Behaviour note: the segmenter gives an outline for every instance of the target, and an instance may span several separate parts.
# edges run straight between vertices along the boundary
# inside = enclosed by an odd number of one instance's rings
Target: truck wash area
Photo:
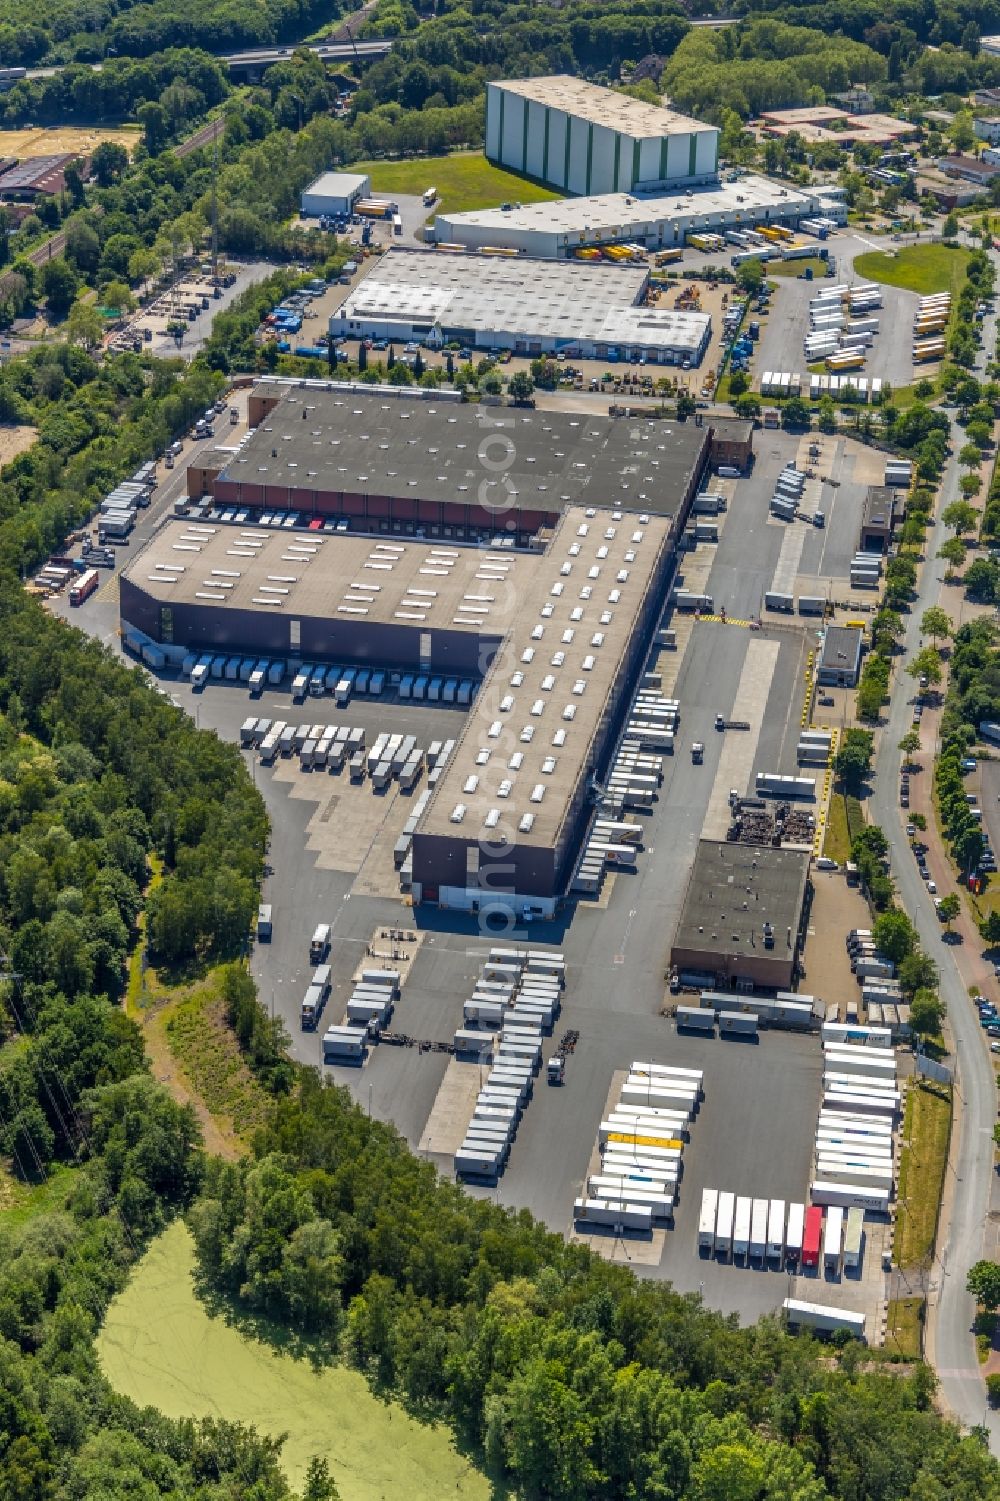
[[[812,435],[820,450],[781,432],[759,431],[755,466],[747,477],[711,480],[726,506],[716,517],[718,539],[680,553],[676,585],[712,596],[708,618],[673,609],[661,623],[675,632],[675,647],[652,652],[648,666],[661,673],[660,692],[681,704],[675,751],[663,757],[663,780],[650,812],[629,814],[643,829],[634,869],[606,872],[598,895],[565,904],[554,921],[534,923],[512,935],[481,933],[477,918],[426,906],[413,909],[401,892],[392,853],[427,776],[408,793],[394,780],[383,793],[340,772],[301,770],[297,755],[262,766],[255,751],[246,751],[271,815],[270,875],[262,899],[272,906],[273,940],[255,945],[252,963],[262,1002],[286,1021],[295,1056],[321,1067],[323,1031],[343,1018],[356,973],[378,928],[419,928],[423,938],[392,1016],[390,1031],[413,1040],[414,1046],[373,1045],[362,1067],[339,1065],[325,1070],[375,1114],[393,1121],[414,1147],[451,1173],[454,1132],[466,1125],[480,1083],[478,1067],[419,1044],[449,1044],[492,942],[556,948],[566,955],[567,979],[562,1012],[543,1048],[546,1059],[567,1027],[580,1032],[560,1089],[538,1077],[499,1183],[469,1189],[531,1210],[553,1228],[568,1234],[613,1078],[636,1058],[705,1069],[705,1099],[685,1152],[675,1219],[654,1262],[641,1242],[588,1236],[606,1255],[629,1256],[640,1275],[663,1277],[746,1319],[781,1306],[790,1279],[699,1258],[696,1239],[703,1186],[805,1200],[822,1065],[817,1038],[766,1030],[757,1043],[679,1034],[663,1008],[695,998],[666,991],[667,958],[699,840],[725,838],[731,787],[752,795],[759,772],[794,776],[809,654],[818,650],[817,619],[766,610],[763,596],[774,591],[840,601],[842,621],[873,603],[847,581],[869,484],[880,481],[868,452],[847,440]],[[237,740],[248,713],[297,725],[314,720],[364,728],[368,746],[383,732],[413,735],[420,747],[459,736],[469,710],[451,704],[402,702],[394,689],[338,707],[330,695],[293,704],[289,677],[250,702],[244,683],[212,680],[196,695],[186,681],[166,676],[163,690],[227,739]],[[320,921],[332,925],[330,995],[316,1031],[300,1029],[300,1005],[310,978],[309,937]],[[768,510],[779,473],[790,462],[815,471],[808,505],[826,515],[823,529],[808,520],[778,521]],[[74,623],[108,637],[107,584],[73,613]],[[819,1289],[809,1277],[798,1296],[820,1302],[862,1297],[851,1278]],[[871,1229],[864,1264],[881,1289],[880,1259]],[[812,977],[805,986],[829,1001],[847,1001]],[[748,728],[716,730],[717,715]],[[701,765],[689,753],[694,740],[705,746]],[[821,799],[824,777],[812,768]],[[155,509],[140,525],[156,526]],[[814,963],[808,937],[804,964]],[[820,801],[807,809],[822,818]]]

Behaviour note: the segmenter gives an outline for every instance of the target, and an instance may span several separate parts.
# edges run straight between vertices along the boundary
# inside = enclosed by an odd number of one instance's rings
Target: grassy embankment
[[[242,1154],[254,1129],[263,1122],[272,1101],[245,1063],[225,1016],[216,969],[183,977],[162,973],[145,964],[145,910],[139,917],[139,938],[131,957],[125,1009],[141,1027],[154,1076],[163,1081],[177,1100],[193,1104],[208,1151],[231,1159]],[[161,879],[162,870],[154,856],[147,897]]]
[[[852,841],[864,827],[865,821],[860,802],[855,798],[846,796],[843,792],[835,788],[830,796],[823,850],[824,856],[837,860],[841,864],[849,860]]]
[[[495,1494],[486,1478],[459,1454],[446,1427],[418,1422],[397,1404],[376,1398],[359,1372],[341,1365],[321,1367],[243,1333],[225,1313],[210,1314],[196,1296],[194,1245],[184,1224],[176,1221],[145,1254],[125,1291],[112,1303],[97,1341],[100,1363],[112,1385],[142,1406],[149,1404],[171,1417],[209,1415],[254,1425],[261,1433],[288,1435],[282,1450],[282,1463],[291,1483],[300,1488],[311,1456],[326,1456],[343,1501],[442,1501],[486,1501]]]
[[[420,195],[429,187],[436,186],[438,197],[432,212],[457,212],[496,207],[505,202],[529,203],[555,200],[562,195],[525,178],[492,166],[480,152],[463,152],[440,157],[394,160],[372,160],[353,163],[349,170],[370,175],[372,191],[379,194]]]
[[[912,1083],[907,1091],[897,1197],[899,1205],[895,1231],[894,1258],[899,1267],[914,1268],[929,1265],[933,1252],[950,1135],[952,1105],[950,1092],[946,1087],[926,1081]]]
[[[926,1081],[912,1083],[907,1091],[897,1197],[898,1208],[894,1241],[894,1261],[903,1271],[927,1269],[933,1255],[950,1138],[952,1103],[950,1089]],[[904,1296],[888,1304],[886,1349],[905,1358],[920,1358],[925,1301],[919,1296]]]

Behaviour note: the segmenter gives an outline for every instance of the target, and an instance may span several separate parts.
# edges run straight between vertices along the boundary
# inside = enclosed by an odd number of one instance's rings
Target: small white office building
[[[351,213],[356,202],[360,199],[368,196],[370,191],[370,179],[368,175],[329,171],[320,175],[301,194],[301,213],[303,217],[318,217],[322,216],[341,217]]]

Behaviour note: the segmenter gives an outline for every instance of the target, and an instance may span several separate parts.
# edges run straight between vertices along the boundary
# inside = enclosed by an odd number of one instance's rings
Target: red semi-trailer
[[[808,1208],[806,1212],[802,1252],[802,1267],[816,1267],[818,1263],[822,1236],[823,1212],[821,1206],[813,1205]]]

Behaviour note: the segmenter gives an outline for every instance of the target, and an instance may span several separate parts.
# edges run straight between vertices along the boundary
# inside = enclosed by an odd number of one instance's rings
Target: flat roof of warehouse
[[[346,196],[354,192],[362,192],[370,181],[368,175],[345,172],[329,171],[319,175],[303,190],[306,195],[317,195]]]
[[[371,621],[421,629],[454,630],[499,637],[507,632],[524,590],[530,591],[540,555],[346,534],[322,535],[176,520],[163,526],[125,570],[125,576],[138,588],[164,602],[358,622]]]
[[[350,293],[330,322],[340,328],[350,322],[361,328],[383,322],[479,333],[552,338],[569,344],[580,341],[698,350],[710,325],[709,315],[638,303],[647,283],[648,268],[576,261],[529,260],[518,257],[485,257],[394,246]]]
[[[569,75],[558,74],[524,80],[496,81],[494,86],[507,92],[578,117],[588,122],[640,138],[674,135],[718,129],[713,126],[660,105],[655,105]]]
[[[673,944],[675,948],[763,958],[783,958],[794,950],[810,858],[807,850],[704,840],[699,842]],[[764,948],[763,923],[770,922],[774,930],[774,947]],[[789,926],[792,931],[791,950],[786,939]]]
[[[514,620],[419,827],[419,833],[470,842],[507,836],[508,841],[552,845],[565,819],[594,740],[603,723],[640,610],[669,537],[668,523],[660,516],[646,519],[572,506],[561,518]],[[521,827],[526,814],[531,826]]]
[[[744,213],[769,207],[786,214],[802,215],[812,209],[816,196],[750,174],[730,183],[715,183],[682,191],[645,193],[609,193],[518,205],[509,210],[494,208],[442,214],[443,223],[465,223],[494,228],[507,227],[540,232],[570,233],[665,222],[679,217],[710,220],[724,214]],[[625,268],[605,267],[611,271]]]
[[[294,487],[313,492],[358,493],[464,505],[556,511],[574,503],[674,516],[701,462],[709,431],[694,424],[537,409],[491,408],[476,405],[292,387],[221,474],[233,483]]]

